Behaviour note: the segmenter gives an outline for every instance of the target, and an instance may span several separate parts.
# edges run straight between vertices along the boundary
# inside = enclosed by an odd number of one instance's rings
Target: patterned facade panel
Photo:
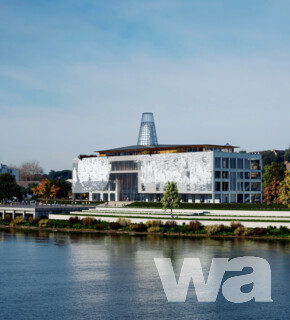
[[[139,192],[150,193],[156,193],[156,188],[163,191],[168,181],[172,181],[177,182],[179,193],[212,193],[212,182],[213,152],[201,152],[199,153],[183,153],[156,155],[145,155],[137,157],[140,169],[139,176],[141,187],[139,185]]]
[[[73,182],[72,187],[73,193],[84,193],[91,192],[97,190],[104,190],[108,184],[110,171],[111,171],[111,164],[108,158],[100,158],[94,157],[96,158],[85,158],[81,160],[75,161],[73,164]]]

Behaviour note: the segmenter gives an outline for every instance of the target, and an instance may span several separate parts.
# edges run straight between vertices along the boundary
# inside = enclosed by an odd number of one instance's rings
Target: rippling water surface
[[[74,234],[39,232],[6,231],[0,231],[0,319],[123,319],[290,319],[290,242],[286,241],[219,240],[174,237],[84,234]],[[229,303],[220,292],[216,303],[199,303],[196,298],[193,285],[190,285],[186,303],[168,303],[161,284],[153,259],[157,257],[167,257],[172,259],[175,272],[179,274],[184,257],[200,257],[206,276],[213,257],[235,258],[240,256],[257,256],[267,259],[272,268],[272,295],[273,303],[256,303],[252,301],[241,304]]]

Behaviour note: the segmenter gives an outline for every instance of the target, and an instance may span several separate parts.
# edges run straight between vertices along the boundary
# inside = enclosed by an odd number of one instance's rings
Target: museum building
[[[188,145],[168,145],[158,144],[156,129],[152,113],[143,113],[140,128],[137,145],[97,151],[95,155],[81,155],[73,161],[73,177],[72,190],[74,198],[85,193],[89,194],[89,200],[118,201],[160,201],[166,188],[168,181],[173,181],[177,183],[179,193],[182,202],[233,203],[262,202],[262,155],[235,152],[236,147],[228,144],[224,145],[198,144]]]

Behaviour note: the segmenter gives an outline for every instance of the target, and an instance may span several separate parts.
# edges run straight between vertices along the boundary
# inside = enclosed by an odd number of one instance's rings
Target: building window
[[[243,169],[243,159],[238,159],[238,169]]]
[[[221,183],[220,182],[216,182],[215,185],[215,191],[221,191]]]
[[[220,179],[221,177],[221,172],[219,171],[215,171],[215,177],[216,179]]]
[[[253,194],[251,197],[251,202],[254,203],[260,203],[261,201],[261,194],[257,193],[259,194]]]
[[[217,157],[216,159],[215,157],[215,167],[217,168],[221,168],[221,158]]]
[[[253,182],[251,185],[251,191],[261,191],[261,183],[259,182]]]
[[[236,172],[230,172],[230,191],[236,191]]]
[[[244,175],[243,176],[243,172],[237,172],[238,177],[236,178],[241,179],[243,179]]]
[[[252,159],[251,162],[251,170],[259,170],[261,169],[260,160],[258,159]]]
[[[144,184],[141,184],[141,187],[142,191],[145,191],[146,189]]]
[[[100,201],[101,200],[100,193],[93,193],[92,196],[93,201]]]
[[[251,172],[251,179],[260,179],[261,177],[261,173],[259,172]]]
[[[245,172],[245,179],[250,179],[250,172]]]
[[[250,167],[250,159],[244,159],[244,165],[245,163],[244,169],[248,169],[249,171]]]
[[[134,161],[113,161],[112,164],[111,171],[126,171],[137,170],[137,163]]]
[[[116,183],[114,181],[110,181],[109,185],[110,183],[110,189],[111,191],[115,191],[116,187]]]
[[[229,159],[227,158],[222,158],[222,168],[229,168]]]
[[[244,191],[250,191],[250,183],[249,182],[245,182],[245,186]]]
[[[159,191],[160,189],[160,184],[156,184],[156,191]]]
[[[224,179],[228,179],[229,177],[229,173],[227,171],[223,171],[222,174],[222,178]]]
[[[231,169],[235,169],[236,167],[236,159],[235,158],[231,158],[230,161],[230,167]]]
[[[229,187],[229,183],[224,181],[223,183],[222,181],[222,191],[228,191]]]

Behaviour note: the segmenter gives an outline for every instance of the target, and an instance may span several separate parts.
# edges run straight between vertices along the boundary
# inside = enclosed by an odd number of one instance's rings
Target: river
[[[42,231],[21,231],[12,229],[0,231],[0,310],[2,320],[35,319],[179,319],[290,319],[290,241],[193,238],[149,235],[139,236],[105,234],[57,233]],[[165,294],[153,259],[162,257],[171,258],[174,270],[178,278],[184,258],[200,258],[206,277],[209,270],[212,258],[234,258],[243,256],[256,256],[266,259],[270,264],[272,272],[272,303],[258,303],[253,301],[237,304],[227,301],[220,291],[216,302],[205,303],[197,301],[193,284],[190,284],[186,302],[168,302]]]

